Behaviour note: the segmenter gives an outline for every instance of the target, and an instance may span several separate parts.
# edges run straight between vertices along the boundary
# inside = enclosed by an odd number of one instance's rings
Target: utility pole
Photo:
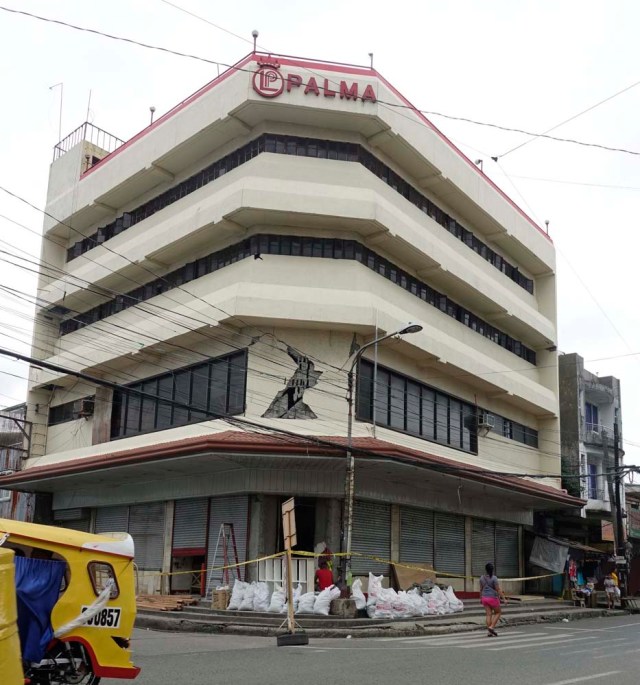
[[[620,579],[621,589],[621,593],[626,594],[627,577],[626,548],[623,523],[622,498],[621,491],[622,471],[620,461],[619,436],[619,429],[617,421],[614,421],[614,467],[615,489],[615,498],[616,550],[616,557],[624,557],[625,561]]]

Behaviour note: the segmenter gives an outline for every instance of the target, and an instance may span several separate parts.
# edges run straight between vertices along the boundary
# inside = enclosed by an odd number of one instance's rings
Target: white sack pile
[[[366,606],[369,618],[386,619],[408,618],[420,616],[449,614],[462,611],[464,607],[462,601],[457,598],[450,585],[445,592],[436,585],[430,593],[423,594],[416,588],[407,592],[403,591],[397,592],[390,588],[382,588],[382,576],[376,576],[369,573],[369,591]],[[354,597],[358,607],[358,599],[354,592]],[[361,585],[357,588],[361,593]]]

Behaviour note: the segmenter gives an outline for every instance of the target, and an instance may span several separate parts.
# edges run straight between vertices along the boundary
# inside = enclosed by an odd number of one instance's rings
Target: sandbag
[[[362,590],[362,583],[361,579],[357,578],[353,582],[351,590],[352,597],[355,601],[356,607],[359,610],[365,609],[366,605],[366,599],[364,594]]]
[[[313,613],[315,614],[328,616],[330,608],[331,601],[338,598],[340,595],[340,589],[333,585],[332,585],[319,593],[315,600],[313,608]]]
[[[258,582],[255,587],[255,591],[253,603],[253,611],[267,612],[270,604],[269,587],[266,582]]]
[[[367,613],[372,618],[378,618],[389,619],[396,618],[396,610],[394,607],[398,601],[398,595],[392,588],[380,588],[376,590],[377,594],[375,598],[375,603],[367,604]]]
[[[380,593],[383,589],[382,584],[383,575],[377,576],[369,572],[368,594],[367,605],[375,605]]]
[[[436,585],[429,594],[427,604],[429,614],[442,615],[451,612],[448,601],[444,592]]]
[[[315,592],[308,592],[303,594],[302,594],[299,600],[298,607],[295,613],[313,613],[315,601]]]
[[[248,583],[242,581],[236,580],[233,587],[230,600],[227,609],[230,610],[239,610],[241,602],[242,602],[246,589],[249,585]]]
[[[458,598],[456,596],[452,586],[449,586],[445,592],[446,597],[450,608],[452,612],[460,612],[464,610],[464,605],[462,601]]]
[[[299,599],[302,594],[302,588],[301,584],[297,584],[299,585],[293,590],[293,602],[294,614],[298,608]],[[281,610],[281,613],[288,613],[288,602],[286,596],[286,590],[285,593],[285,602]]]
[[[256,583],[252,582],[246,589],[244,595],[240,604],[239,610],[244,611],[252,611],[255,594],[256,587]]]
[[[419,588],[414,588],[406,593],[407,600],[411,607],[413,616],[422,616],[427,614],[427,601],[425,596],[421,595]]]
[[[276,585],[272,594],[269,606],[267,611],[274,613],[280,613],[283,608],[285,603],[286,597],[284,589],[280,586]]]

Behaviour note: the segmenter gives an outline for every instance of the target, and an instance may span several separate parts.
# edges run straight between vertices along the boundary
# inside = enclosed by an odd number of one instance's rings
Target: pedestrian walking
[[[500,599],[502,598],[507,605],[508,601],[500,586],[498,578],[494,574],[494,567],[492,563],[487,563],[485,567],[486,574],[480,577],[481,602],[485,609],[486,613],[486,624],[488,632],[488,637],[497,637],[498,635],[495,629],[501,617],[501,606]]]

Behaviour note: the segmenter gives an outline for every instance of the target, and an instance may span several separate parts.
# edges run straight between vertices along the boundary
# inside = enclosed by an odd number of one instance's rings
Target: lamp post
[[[346,453],[347,463],[345,481],[345,493],[343,517],[343,530],[342,543],[344,556],[342,557],[341,568],[342,581],[344,588],[348,587],[347,579],[351,561],[352,531],[354,500],[354,486],[355,462],[352,450],[353,408],[354,369],[365,350],[387,339],[398,336],[420,332],[423,328],[420,324],[410,323],[398,330],[375,339],[365,344],[354,354],[349,367],[347,379],[348,383],[347,388],[348,419],[347,428],[347,444]]]

